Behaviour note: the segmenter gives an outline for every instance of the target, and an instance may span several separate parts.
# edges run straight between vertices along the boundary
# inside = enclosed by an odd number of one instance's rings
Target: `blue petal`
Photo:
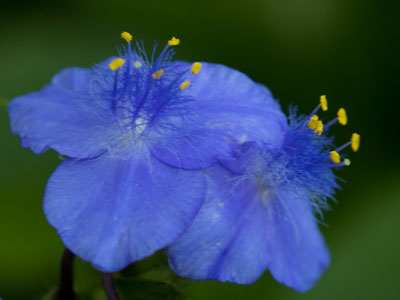
[[[271,256],[269,270],[275,279],[296,290],[302,292],[306,291],[313,286],[330,263],[330,256],[318,227],[317,222],[314,217],[310,203],[307,198],[293,192],[289,189],[285,189],[278,192],[274,200],[271,204],[271,208],[274,214],[270,216],[270,221],[275,230],[270,230],[271,238],[271,243],[269,252]]]
[[[233,178],[231,173],[223,168],[216,166],[208,172],[208,190],[205,203],[191,226],[168,250],[171,267],[180,275],[196,280],[216,279],[223,282],[228,281],[241,284],[249,284],[257,280],[264,271],[269,268],[273,276],[279,281],[299,291],[304,291],[312,286],[329,263],[329,256],[307,200],[287,191],[283,191],[276,194],[261,193],[254,182],[247,179]]]
[[[168,167],[154,158],[138,155],[128,160],[122,160],[104,155],[98,158],[79,160],[67,159],[61,163],[49,180],[44,197],[44,210],[49,222],[55,227],[66,246],[83,259],[92,263],[95,268],[105,272],[115,272],[125,267],[134,261],[139,260],[168,245],[183,233],[198,211],[205,197],[206,181],[201,171],[189,171]]]
[[[242,73],[222,65],[203,63],[201,72],[194,76],[191,86],[186,90],[187,96],[193,98],[193,108],[196,113],[192,125],[186,124],[178,136],[172,136],[163,142],[153,146],[152,151],[158,158],[171,165],[184,168],[192,169],[211,166],[220,159],[228,159],[232,157],[232,150],[235,144],[253,140],[276,148],[282,144],[284,133],[287,128],[287,121],[278,104],[267,88],[254,82]]]
[[[81,158],[94,157],[105,151],[107,143],[107,132],[104,120],[109,120],[104,111],[82,98],[84,92],[89,84],[88,71],[80,68],[70,68],[62,71],[54,77],[52,83],[39,91],[15,98],[8,107],[12,132],[19,135],[21,139],[22,146],[31,148],[34,153],[41,153],[51,148],[66,156]]]
[[[256,186],[242,184],[233,189],[234,183],[229,172],[220,167],[215,167],[208,171],[209,179],[206,200],[197,217],[189,228],[167,251],[171,267],[179,275],[196,280],[216,279],[223,282],[228,281],[243,284],[253,283],[267,268],[268,258],[268,244],[266,240],[268,229],[264,226],[267,220],[267,216],[259,211],[260,206],[254,198],[256,191]]]

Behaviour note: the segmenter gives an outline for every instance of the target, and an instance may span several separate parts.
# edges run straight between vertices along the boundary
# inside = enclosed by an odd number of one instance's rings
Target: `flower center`
[[[326,97],[322,95],[320,104],[309,116],[297,116],[296,109],[291,110],[289,118],[290,122],[288,129],[284,134],[284,141],[281,147],[272,149],[264,148],[256,144],[248,144],[249,146],[243,148],[239,163],[239,170],[244,170],[243,176],[257,186],[261,201],[265,204],[271,199],[271,195],[275,195],[281,190],[290,190],[310,198],[317,208],[327,208],[327,198],[332,196],[334,189],[338,187],[336,183],[336,177],[332,169],[338,167],[350,165],[350,160],[346,158],[342,161],[339,152],[350,145],[353,151],[358,151],[361,136],[356,133],[353,134],[350,141],[332,151],[333,139],[324,134],[331,125],[338,122],[345,126],[347,122],[347,116],[343,108],[339,109],[337,117],[325,126],[316,114],[321,107],[326,111],[328,107]]]
[[[121,36],[128,44],[122,48],[121,57],[113,59],[109,64],[105,80],[110,82],[108,94],[109,94],[109,101],[112,112],[117,118],[119,122],[127,125],[131,128],[136,136],[144,134],[146,130],[155,126],[160,126],[163,120],[179,117],[188,111],[188,103],[193,100],[188,96],[183,91],[190,87],[191,81],[186,79],[199,73],[201,67],[201,63],[197,62],[188,67],[186,63],[177,63],[172,61],[173,51],[171,47],[179,45],[180,41],[174,37],[170,39],[157,58],[154,57],[156,47],[154,47],[150,60],[143,47],[140,43],[136,43],[136,47],[131,47],[132,35],[124,31]]]

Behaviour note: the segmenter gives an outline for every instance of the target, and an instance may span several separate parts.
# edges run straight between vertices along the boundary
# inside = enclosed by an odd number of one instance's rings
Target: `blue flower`
[[[332,169],[350,164],[348,158],[341,162],[339,151],[350,144],[355,152],[359,145],[359,135],[355,134],[350,142],[332,152],[332,139],[322,134],[324,126],[315,111],[309,116],[297,117],[295,111],[290,112],[290,123],[279,132],[283,139],[273,144],[264,145],[254,142],[243,143],[237,150],[236,160],[226,160],[206,170],[208,188],[205,203],[189,229],[173,244],[167,250],[171,267],[177,274],[196,280],[215,279],[223,282],[227,281],[242,284],[250,284],[256,280],[267,268],[275,279],[300,292],[310,289],[330,263],[330,257],[322,236],[318,228],[318,222],[315,215],[328,208],[327,199],[332,198],[334,191],[338,186]],[[326,129],[338,121],[343,124],[348,123],[345,111],[341,109],[338,117],[324,127]],[[327,108],[326,98],[323,96],[318,107]]]
[[[39,154],[50,148],[67,157],[58,167],[47,183],[44,199],[44,211],[48,220],[57,230],[66,247],[101,271],[112,272],[122,269],[132,262],[141,259],[170,244],[184,232],[202,205],[206,191],[206,179],[201,169],[212,166],[222,159],[233,159],[235,146],[238,142],[255,141],[267,145],[282,143],[281,133],[287,123],[278,105],[264,86],[256,84],[242,73],[217,64],[180,62],[172,61],[173,47],[179,44],[179,40],[173,37],[156,58],[155,49],[148,57],[141,43],[132,44],[132,36],[124,31],[121,37],[128,42],[120,51],[119,57],[114,57],[89,69],[68,68],[55,75],[51,83],[38,92],[18,97],[8,106],[12,131],[20,136],[22,145]]]

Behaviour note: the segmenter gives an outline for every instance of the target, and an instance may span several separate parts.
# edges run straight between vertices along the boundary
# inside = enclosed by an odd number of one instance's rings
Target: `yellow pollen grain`
[[[320,97],[320,101],[321,107],[323,111],[327,111],[328,109],[328,104],[327,100],[326,95],[321,95]]]
[[[152,76],[154,79],[158,79],[159,78],[163,75],[164,71],[164,69],[161,69],[156,72],[152,74]]]
[[[192,75],[193,74],[198,74],[200,72],[202,65],[202,64],[198,62],[194,62],[191,68]]]
[[[185,89],[190,85],[190,81],[185,81],[180,85],[180,89],[183,90]]]
[[[125,62],[124,60],[120,58],[115,58],[117,59],[112,60],[110,64],[109,63],[109,68],[114,71],[123,66]]]
[[[339,153],[335,151],[331,151],[330,154],[330,159],[335,163],[340,163],[340,157]]]
[[[180,40],[178,39],[174,36],[168,41],[169,46],[176,46],[180,44]]]
[[[308,123],[308,127],[312,130],[315,130],[317,128],[319,117],[317,115],[313,115],[310,119]]]
[[[341,108],[339,109],[337,114],[339,123],[344,126],[348,123],[346,122],[348,121],[346,112],[344,108]]]
[[[129,33],[125,31],[126,32],[122,32],[121,34],[121,38],[127,41],[128,42],[132,41],[132,35]]]
[[[359,148],[360,142],[360,135],[356,133],[353,133],[351,139],[351,147],[354,152],[357,152]]]
[[[323,132],[323,126],[324,128],[323,122],[319,120],[318,122],[317,120],[317,126],[315,132],[316,134],[321,135]]]

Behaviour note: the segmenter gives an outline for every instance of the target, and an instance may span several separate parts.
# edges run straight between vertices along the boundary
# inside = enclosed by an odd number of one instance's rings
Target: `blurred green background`
[[[398,101],[399,1],[337,0],[241,0],[223,1],[214,0],[194,1],[109,1],[101,0],[61,1],[3,0],[0,5],[0,207],[0,295],[4,300],[37,299],[58,282],[58,266],[63,247],[55,231],[47,224],[41,209],[43,190],[48,177],[59,162],[57,154],[51,151],[39,156],[19,146],[18,138],[9,132],[6,102],[16,96],[39,89],[51,79],[52,75],[64,67],[75,66],[89,67],[115,53],[115,46],[121,42],[118,34],[125,29],[150,46],[153,39],[162,43],[174,35],[182,39],[175,58],[192,61],[201,60],[221,63],[243,71],[256,81],[266,84],[280,101],[286,111],[290,103],[299,104],[301,112],[308,113],[317,105],[319,94],[327,94],[330,108],[328,115],[333,118],[337,109],[342,106],[348,110],[349,122],[347,127],[335,126],[336,143],[340,145],[347,141],[353,131],[360,132],[362,140],[360,151],[350,155],[352,166],[337,173],[347,181],[342,184],[343,190],[337,193],[338,205],[333,204],[333,210],[325,213],[325,222],[330,226],[322,228],[332,255],[332,264],[315,288],[304,294],[299,294],[275,282],[268,273],[248,287],[209,281],[192,283],[185,291],[193,300],[220,299],[400,299],[400,183],[400,177],[397,124]],[[99,276],[80,261],[77,267],[79,282]]]

